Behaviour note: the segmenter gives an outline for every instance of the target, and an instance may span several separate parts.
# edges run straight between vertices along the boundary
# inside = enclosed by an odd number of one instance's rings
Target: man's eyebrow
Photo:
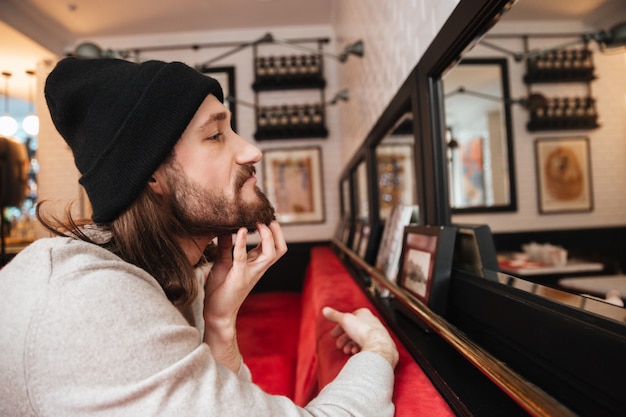
[[[228,115],[227,116],[227,112],[224,111],[222,112],[210,114],[208,118],[200,127],[201,129],[206,127],[208,125],[217,121],[219,121],[226,120]]]

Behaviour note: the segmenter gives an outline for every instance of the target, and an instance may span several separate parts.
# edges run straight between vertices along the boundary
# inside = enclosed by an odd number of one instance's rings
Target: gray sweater
[[[252,383],[248,369],[244,364],[238,375],[215,362],[208,345],[202,343],[200,333],[167,298],[156,280],[144,271],[124,261],[98,246],[67,238],[46,238],[34,242],[0,271],[0,417],[35,416],[81,417],[88,416],[230,416],[366,416],[381,417],[394,415],[392,396],[394,377],[393,370],[386,360],[374,353],[362,352],[352,357],[335,380],[303,409],[284,397],[268,395]]]

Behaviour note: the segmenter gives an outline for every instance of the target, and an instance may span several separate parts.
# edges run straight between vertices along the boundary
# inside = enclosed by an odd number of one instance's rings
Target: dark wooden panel
[[[519,373],[580,415],[587,416],[622,416],[626,407],[626,397],[623,392],[626,363],[624,356],[626,349],[626,325],[516,289],[473,276],[459,271],[454,271],[451,283],[447,319],[479,344]]]

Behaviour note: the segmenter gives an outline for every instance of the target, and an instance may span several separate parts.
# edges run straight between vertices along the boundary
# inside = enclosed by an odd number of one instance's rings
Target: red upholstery
[[[321,316],[321,309],[328,305],[343,311],[353,311],[361,307],[367,307],[377,314],[371,303],[358,286],[333,251],[327,247],[316,247],[312,251],[301,297],[295,294],[283,293],[257,294],[251,295],[242,308],[239,321],[239,341],[244,359],[250,368],[255,382],[268,392],[287,395],[300,405],[306,404],[329,382],[333,380],[348,359],[335,345],[335,340],[328,334],[334,325]],[[439,417],[455,415],[451,409],[404,347],[394,336],[400,355],[400,360],[395,372],[394,402],[397,417],[421,415]],[[288,369],[290,363],[294,368]]]
[[[253,380],[268,393],[282,395],[293,398],[294,394],[296,362],[300,322],[300,310],[301,294],[284,292],[282,293],[261,293],[250,296],[240,310],[237,325],[240,350],[246,364],[250,369]]]

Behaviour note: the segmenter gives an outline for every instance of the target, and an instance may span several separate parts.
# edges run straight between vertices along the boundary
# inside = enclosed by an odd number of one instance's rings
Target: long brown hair
[[[173,236],[187,236],[183,226],[171,214],[171,210],[164,210],[163,202],[147,184],[128,209],[111,222],[97,225],[99,229],[110,232],[111,236],[109,240],[102,242],[90,238],[84,230],[84,226],[93,222],[83,219],[78,220],[73,218],[70,205],[67,207],[63,221],[54,215],[44,214],[41,209],[42,201],[37,206],[36,215],[41,224],[53,234],[71,237],[101,246],[115,254],[125,261],[135,265],[152,275],[159,283],[172,303],[182,305],[189,303],[196,297],[198,291],[194,268],[190,263],[185,253]]]

